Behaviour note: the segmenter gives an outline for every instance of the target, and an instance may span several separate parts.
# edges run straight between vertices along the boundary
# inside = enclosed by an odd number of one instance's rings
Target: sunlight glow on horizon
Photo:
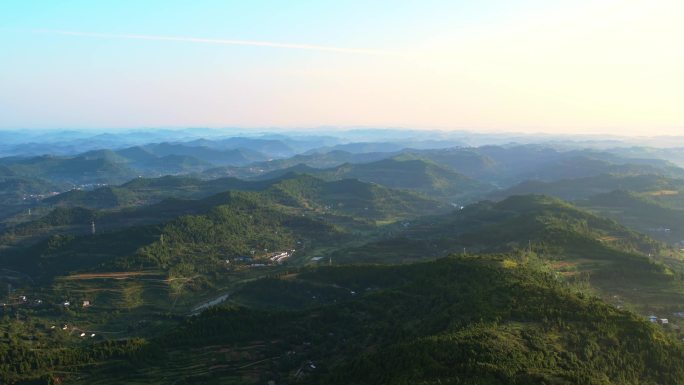
[[[252,30],[253,38],[245,39],[236,33],[253,28],[249,19],[230,32],[212,24],[190,25],[174,34],[154,24],[144,31],[141,25],[104,25],[96,31],[86,22],[70,19],[71,25],[36,25],[28,19],[8,24],[16,32],[4,32],[0,44],[8,59],[0,62],[0,128],[272,127],[293,128],[328,126],[399,127],[559,133],[604,133],[626,135],[663,135],[684,134],[684,50],[679,49],[684,32],[684,3],[672,0],[581,1],[521,2],[514,12],[506,9],[507,3],[484,1],[480,9],[463,10],[447,2],[431,1],[421,10],[427,17],[415,16],[416,25],[403,25],[419,12],[408,5],[394,13],[379,14],[371,21],[338,17],[309,21],[320,14],[296,14],[291,17],[331,26],[279,32],[280,24]],[[216,12],[236,16],[216,5]],[[430,26],[430,14],[434,13],[436,21]],[[24,31],[47,30],[44,34]]]

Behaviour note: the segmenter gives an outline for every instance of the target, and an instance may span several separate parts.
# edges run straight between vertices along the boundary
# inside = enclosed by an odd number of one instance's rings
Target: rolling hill
[[[620,299],[621,306],[630,306],[642,314],[652,311],[673,312],[684,299],[683,259],[678,250],[628,229],[612,220],[600,217],[553,198],[538,196],[514,196],[500,202],[481,202],[452,213],[411,221],[402,226],[396,226],[387,238],[374,240],[363,245],[335,251],[331,257],[339,263],[405,263],[442,256],[451,252],[480,253],[520,251],[533,252],[546,262],[548,269],[569,282],[590,288],[607,300]]]
[[[263,229],[257,232],[258,224],[250,231],[263,237],[272,230],[266,230],[266,223],[271,222],[295,224],[317,223],[318,228],[325,229],[329,226],[337,226],[350,232],[367,231],[374,228],[376,222],[392,222],[425,214],[449,211],[447,206],[407,192],[394,190],[353,180],[332,181],[328,182],[306,175],[294,175],[264,182],[250,182],[228,179],[222,181],[237,189],[241,183],[245,191],[227,191],[195,200],[167,199],[155,204],[123,210],[99,211],[76,207],[57,208],[44,217],[7,228],[0,238],[5,245],[16,245],[17,249],[6,253],[5,265],[30,274],[40,271],[44,274],[63,274],[69,271],[57,266],[65,261],[71,270],[80,264],[82,269],[94,268],[99,263],[124,256],[131,251],[144,246],[133,241],[137,236],[131,236],[124,253],[117,252],[122,249],[116,245],[125,235],[137,232],[163,234],[164,224],[182,220],[188,220],[186,230],[201,238],[206,231],[219,231],[223,222],[216,222],[213,226],[194,229],[192,223],[207,223],[213,213],[219,212],[227,216],[221,221],[245,220],[244,216],[263,216]],[[136,180],[129,183],[138,188],[160,188],[165,185],[188,186],[192,179],[163,178],[155,180]],[[220,254],[221,242],[207,244],[204,252],[215,256]],[[108,199],[115,199],[104,188],[86,193],[99,199],[101,193]],[[99,229],[96,238],[89,235],[93,219]],[[223,188],[227,185],[212,181],[209,188]],[[21,246],[36,240],[41,240],[28,250]],[[273,229],[283,235],[288,231]],[[100,248],[102,252],[94,252],[92,248]],[[143,237],[141,241],[148,242],[149,238]],[[265,247],[274,251],[275,246]]]
[[[498,191],[490,195],[491,198],[498,199],[521,194],[529,194],[535,191],[547,195],[569,200],[602,216],[611,218],[636,231],[648,234],[658,239],[666,241],[672,244],[684,240],[684,233],[681,229],[684,205],[683,197],[684,187],[684,180],[670,178],[660,175],[649,174],[641,175],[623,175],[607,174],[594,177],[561,180],[551,182],[527,181],[505,190]]]
[[[539,194],[552,196],[571,201],[589,198],[594,195],[607,193],[617,190],[623,190],[649,194],[656,196],[658,192],[667,191],[678,191],[684,188],[684,180],[669,178],[661,175],[651,174],[633,175],[604,174],[595,176],[551,181],[530,180],[522,182],[507,189],[494,192],[490,197],[502,199],[514,195]],[[666,199],[668,194],[662,194]]]
[[[537,180],[552,181],[564,179],[590,177],[605,174],[639,175],[644,174],[655,174],[670,177],[684,177],[684,171],[673,163],[659,159],[646,159],[622,157],[608,152],[588,149],[558,150],[550,146],[538,145],[511,145],[509,146],[484,146],[472,148],[460,148],[425,150],[410,150],[406,153],[417,158],[429,160],[452,169],[477,180],[486,181],[506,188],[526,180]]]
[[[165,176],[158,178],[137,178],[118,186],[107,186],[91,190],[73,190],[42,200],[45,204],[57,206],[70,207],[80,206],[99,209],[109,209],[133,206],[140,206],[155,203],[168,198],[187,199],[200,199],[223,191],[232,190],[254,191],[270,186],[271,182],[253,182],[232,178],[222,178],[207,181],[185,176]]]
[[[420,193],[431,198],[450,203],[455,202],[465,202],[491,188],[488,184],[481,183],[436,164],[418,159],[405,159],[401,156],[365,163],[347,163],[333,168],[320,170],[313,169],[303,164],[286,169],[276,171],[262,175],[261,178],[270,178],[290,172],[304,172],[327,180],[356,179],[365,182],[373,183],[391,188],[406,190]]]
[[[0,165],[5,174],[9,172],[16,176],[39,178],[55,183],[69,183],[77,185],[110,184],[122,183],[140,175],[153,176],[196,173],[218,166],[240,166],[269,158],[255,151],[240,148],[234,149],[217,149],[199,146],[191,146],[183,144],[160,143],[115,150],[94,150],[72,156],[57,156],[47,155],[23,158],[19,157],[0,158]]]
[[[684,377],[681,306],[684,301],[684,254],[654,238],[674,242],[682,231],[682,183],[669,163],[642,159],[624,162],[621,157],[590,150],[559,151],[545,146],[497,146],[378,154],[335,151],[253,163],[243,146],[287,152],[280,142],[198,141],[191,144],[166,143],[111,151],[94,151],[76,156],[1,160],[0,178],[26,178],[27,185],[8,185],[8,189],[40,189],[39,181],[59,175],[59,163],[78,159],[84,179],[98,174],[90,169],[157,172],[167,165],[184,174],[229,161],[230,146],[243,156],[244,165],[208,170],[254,176],[249,181],[228,177],[210,180],[189,176],[139,177],[122,184],[67,192],[44,200],[32,217],[4,224],[0,237],[0,285],[10,285],[0,310],[0,382],[24,384],[194,383],[407,384],[680,384]],[[490,182],[508,186],[523,178],[538,178],[499,192],[498,200],[464,205],[490,191]],[[671,320],[662,326],[645,322],[650,314]],[[362,143],[342,148],[364,151],[379,149]],[[532,192],[572,199],[571,203]]]
[[[647,195],[621,190],[617,190],[607,193],[599,194],[578,202],[578,204],[600,215],[611,218],[632,229],[673,244],[680,244],[684,239],[684,210],[678,208],[668,207],[652,199]]]
[[[533,179],[553,181],[553,180],[588,177],[604,174],[634,175],[653,174],[671,177],[684,177],[684,170],[666,161],[627,159],[606,159],[592,155],[581,155],[571,157],[546,164],[533,171],[526,173],[519,174],[518,178],[523,179]]]
[[[651,324],[629,312],[615,309],[595,298],[575,292],[535,266],[511,255],[476,257],[451,257],[427,263],[401,266],[358,266],[322,268],[280,278],[259,280],[244,287],[260,287],[261,294],[251,300],[296,304],[292,309],[282,310],[235,306],[218,307],[181,321],[178,326],[155,337],[102,342],[64,350],[32,349],[29,341],[7,340],[9,349],[0,352],[4,362],[25,363],[2,371],[3,380],[11,383],[23,378],[79,384],[132,383],[149,384],[166,383],[182,377],[185,383],[229,383],[256,384],[264,382],[318,384],[396,384],[400,383],[527,384],[573,383],[590,384],[681,384],[684,377],[684,350],[679,342],[668,338],[660,327]],[[295,300],[305,292],[306,301]]]
[[[181,143],[161,143],[157,144],[150,144],[143,146],[145,150],[159,157],[173,156],[184,156],[191,157],[216,166],[225,166],[230,165],[235,166],[239,166],[254,162],[266,160],[270,157],[257,151],[241,148],[219,149],[203,146],[193,146]]]
[[[119,161],[104,157],[96,157],[88,154],[74,157],[41,156],[30,158],[6,158],[0,159],[0,164],[4,164],[8,168],[18,175],[41,178],[53,182],[80,184],[85,183],[91,184],[102,183],[120,183],[137,175],[134,171]]]
[[[202,173],[202,176],[206,178],[215,178],[229,176],[244,178],[259,179],[267,179],[286,174],[299,168],[305,166],[311,169],[322,169],[335,167],[345,163],[362,163],[375,161],[386,158],[392,155],[387,153],[368,153],[356,154],[349,152],[338,150],[327,152],[316,152],[308,154],[300,154],[287,158],[254,163],[243,167],[220,167],[207,170]]]

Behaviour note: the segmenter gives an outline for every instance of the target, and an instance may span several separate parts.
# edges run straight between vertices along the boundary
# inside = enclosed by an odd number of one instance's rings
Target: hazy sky
[[[515,131],[634,134],[684,134],[684,0],[583,0],[561,1],[546,0],[284,1],[156,1],[134,0],[63,1],[0,0],[0,128],[121,128],[144,127],[279,127],[356,126],[467,129],[485,131]]]

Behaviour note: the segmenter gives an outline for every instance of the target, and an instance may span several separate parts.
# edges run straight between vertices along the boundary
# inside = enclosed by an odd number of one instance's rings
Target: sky
[[[0,129],[94,129],[216,127],[307,129],[314,131],[319,127],[396,127],[426,129],[587,134],[664,135],[684,134],[684,2],[680,0],[466,0],[229,1],[120,0],[78,1],[1,0],[0,5]]]

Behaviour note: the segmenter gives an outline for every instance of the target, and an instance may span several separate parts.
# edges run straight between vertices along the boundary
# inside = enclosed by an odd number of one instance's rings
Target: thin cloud
[[[52,34],[71,36],[87,37],[111,39],[124,39],[141,40],[182,42],[206,44],[227,45],[250,46],[291,49],[353,54],[380,55],[400,55],[396,52],[372,49],[350,48],[302,44],[261,41],[222,39],[200,38],[172,36],[142,35],[134,34],[114,34],[72,31],[54,30],[34,30],[34,32]]]

